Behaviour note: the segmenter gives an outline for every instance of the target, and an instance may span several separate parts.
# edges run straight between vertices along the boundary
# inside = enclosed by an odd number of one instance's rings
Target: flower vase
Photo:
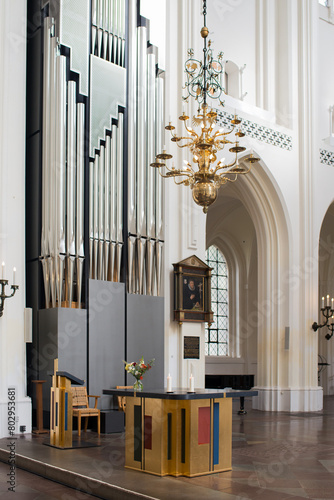
[[[136,380],[133,386],[134,390],[134,392],[141,392],[143,389],[143,384],[141,380],[137,379]]]

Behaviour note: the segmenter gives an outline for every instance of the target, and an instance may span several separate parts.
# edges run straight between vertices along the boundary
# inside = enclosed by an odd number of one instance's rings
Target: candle
[[[191,373],[189,380],[189,392],[194,392],[194,378]]]
[[[166,149],[166,145],[163,146],[163,150],[165,153]]]
[[[15,277],[16,273],[16,269],[14,266],[13,271],[13,285],[15,285]]]
[[[325,305],[329,306],[329,296],[327,293],[327,304]]]
[[[172,376],[171,378],[170,374],[168,374],[167,381],[167,392],[172,392]]]
[[[324,308],[324,297],[322,297],[321,309],[322,308]]]
[[[2,279],[5,279],[5,262],[2,262]]]

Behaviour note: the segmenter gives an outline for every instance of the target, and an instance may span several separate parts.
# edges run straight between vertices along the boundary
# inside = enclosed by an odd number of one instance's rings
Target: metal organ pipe
[[[42,149],[42,217],[41,240],[41,259],[43,270],[43,274],[45,294],[45,300],[46,308],[49,308],[50,302],[50,281],[49,254],[50,250],[49,245],[49,200],[50,196],[49,189],[50,165],[49,159],[50,131],[50,70],[50,56],[51,46],[50,42],[52,23],[51,18],[46,18],[44,22],[44,47],[43,70],[43,126]]]
[[[76,200],[76,253],[77,263],[76,267],[77,287],[77,300],[78,308],[81,308],[82,284],[83,265],[84,257],[84,143],[85,123],[84,119],[85,113],[85,107],[83,103],[77,103],[77,140],[76,144],[77,152],[77,159]]]
[[[49,220],[48,224],[49,238],[49,248],[50,256],[49,261],[51,289],[51,303],[53,308],[56,307],[56,263],[55,227],[56,215],[56,195],[55,197],[56,175],[55,157],[56,153],[56,135],[55,131],[56,115],[56,40],[54,36],[52,36],[50,42],[50,131],[49,160],[49,173],[48,177],[49,187]]]
[[[146,183],[147,188],[146,193],[146,219],[147,235],[148,239],[146,243],[146,260],[145,264],[146,270],[146,295],[153,295],[154,279],[154,267],[155,263],[154,254],[155,222],[154,210],[155,206],[155,170],[149,166],[155,160],[155,70],[156,60],[155,55],[151,53],[147,55],[147,132],[146,130],[147,140],[146,173],[147,182]]]
[[[66,289],[66,299],[68,302],[69,307],[72,307],[73,291],[73,281],[75,254],[75,204],[76,186],[75,182],[76,164],[76,130],[77,126],[76,121],[76,83],[73,81],[68,81],[68,96],[67,119],[67,195],[66,212],[67,216],[66,247],[67,272]]]
[[[117,188],[117,127],[114,123],[112,126],[111,153],[111,166],[110,164],[111,172],[110,178],[111,180],[111,187],[110,218],[111,233],[110,272],[110,280],[114,282],[115,256],[116,251],[117,229],[117,200],[116,196]]]
[[[90,278],[93,279],[94,277],[94,162],[90,162],[89,165],[89,241],[90,263]]]
[[[99,185],[98,186],[98,268],[97,279],[102,280],[104,279],[103,263],[104,231],[104,201],[105,173],[104,169],[105,165],[105,147],[101,145],[98,166]]]
[[[116,256],[116,266],[115,264],[116,277],[115,281],[120,281],[120,274],[121,258],[123,242],[123,114],[118,112],[117,142],[117,193],[116,197],[117,201],[116,232],[117,239]]]
[[[95,52],[96,41],[97,35],[97,4],[98,0],[92,0],[92,38],[92,42],[91,53],[94,54]]]
[[[66,152],[66,61],[65,56],[57,56],[56,63],[56,80],[57,84],[56,89],[56,160],[55,168],[56,186],[56,240],[56,249],[57,253],[56,264],[56,283],[58,306],[61,307],[63,296],[63,276],[64,272],[65,246],[65,174]]]
[[[94,247],[93,278],[98,280],[98,272],[97,268],[98,262],[98,251],[99,245],[98,247],[99,231],[99,220],[98,216],[99,200],[98,196],[99,194],[99,155],[97,154],[95,155],[94,172],[94,204],[93,202],[94,210]]]
[[[163,196],[163,178],[156,172],[155,185],[156,198],[155,207],[156,239],[155,246],[155,252],[156,264],[155,268],[156,278],[156,294],[161,296],[162,287],[161,278],[163,274],[162,264],[163,262],[163,243],[164,237],[163,214],[164,199]],[[155,140],[156,146],[156,152],[161,151],[163,146],[164,128],[163,100],[164,92],[164,82],[163,78],[158,76],[156,79],[156,136]]]
[[[138,293],[144,294],[144,280],[146,235],[147,231],[146,222],[146,145],[147,108],[147,31],[146,27],[138,27],[137,30],[137,197],[137,211],[136,215],[137,219],[137,266]]]
[[[106,138],[105,153],[105,161],[104,170],[105,174],[104,181],[105,190],[104,195],[104,225],[105,237],[103,254],[104,262],[104,280],[108,280],[109,270],[109,258],[110,236],[110,196],[111,192],[110,187],[110,178],[111,170],[110,172],[111,160],[111,138],[108,134]]]
[[[128,43],[129,47],[128,56],[129,60],[128,69],[128,140],[127,144],[128,158],[128,186],[127,190],[128,194],[128,263],[128,292],[133,293],[136,291],[135,286],[135,267],[134,262],[135,258],[136,226],[136,133],[137,125],[136,102],[136,97],[137,61],[137,46],[136,25],[137,19],[136,0],[129,0],[129,16]]]

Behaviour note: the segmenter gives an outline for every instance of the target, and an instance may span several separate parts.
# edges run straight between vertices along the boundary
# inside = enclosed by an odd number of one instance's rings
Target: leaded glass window
[[[228,301],[228,270],[225,258],[218,248],[213,245],[207,249],[206,256],[207,264],[212,268],[211,289],[211,305],[214,315],[214,320],[210,327],[206,326],[205,337],[205,355],[224,356],[228,355],[229,340]]]

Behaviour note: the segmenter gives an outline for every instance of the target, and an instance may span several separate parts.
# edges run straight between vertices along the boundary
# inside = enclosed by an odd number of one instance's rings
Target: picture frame
[[[204,262],[193,254],[192,256],[172,265],[174,268],[174,320],[181,324],[184,322],[206,322],[211,324],[213,320],[213,313],[211,309],[211,268]]]

